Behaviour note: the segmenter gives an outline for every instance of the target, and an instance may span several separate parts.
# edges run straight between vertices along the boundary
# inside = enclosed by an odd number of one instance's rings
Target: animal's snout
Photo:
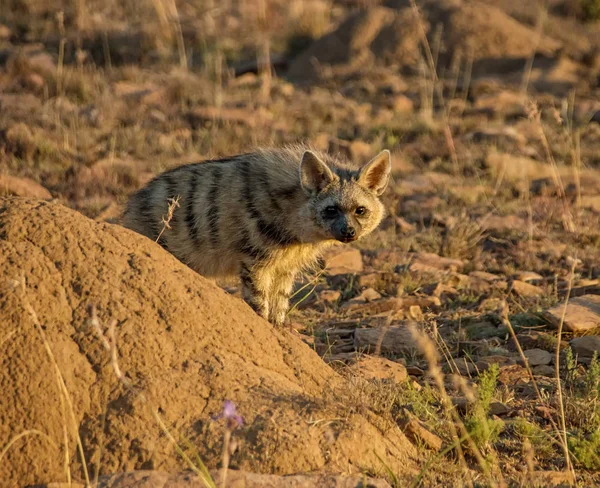
[[[349,238],[353,238],[356,236],[356,232],[353,226],[347,226],[343,228],[342,229],[341,231],[342,237]]]
[[[356,240],[357,236],[356,229],[351,226],[345,225],[340,228],[337,236],[336,236],[339,241],[347,243]]]

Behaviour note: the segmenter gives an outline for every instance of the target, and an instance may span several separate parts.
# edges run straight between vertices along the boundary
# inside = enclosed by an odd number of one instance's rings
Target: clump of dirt
[[[262,473],[285,474],[318,470],[384,472],[378,455],[397,473],[408,478],[414,474],[416,451],[399,430],[367,410],[341,415],[331,393],[343,387],[343,380],[292,332],[276,329],[255,315],[247,305],[192,271],[151,241],[116,225],[97,223],[55,202],[7,198],[0,200],[0,342],[2,349],[0,373],[0,438],[6,440],[27,432],[16,440],[2,461],[2,482],[12,485],[66,480],[69,469],[76,480],[84,477],[75,442],[78,431],[91,476],[97,466],[101,474],[138,469],[178,471],[186,467],[158,426],[153,411],[157,413],[174,436],[193,459],[189,446],[193,446],[211,469],[219,466],[224,425],[210,418],[221,411],[225,399],[234,401],[245,423],[234,435],[240,444],[232,459],[232,467]],[[117,378],[108,353],[88,321],[88,306],[95,305],[103,327],[115,320],[119,366],[133,386],[127,387]]]

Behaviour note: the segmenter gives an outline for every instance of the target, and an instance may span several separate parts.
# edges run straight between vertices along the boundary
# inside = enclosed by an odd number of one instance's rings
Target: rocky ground
[[[396,425],[415,447],[422,462],[412,480],[425,486],[451,484],[531,486],[570,485],[570,471],[582,487],[600,484],[600,298],[600,23],[594,19],[594,1],[551,1],[541,10],[541,2],[421,1],[417,11],[409,1],[369,2],[337,1],[211,3],[154,1],[142,7],[136,2],[67,2],[59,16],[42,2],[19,0],[0,7],[0,193],[60,202],[99,222],[115,222],[128,195],[160,171],[182,163],[238,153],[257,145],[308,140],[318,147],[361,162],[385,147],[393,152],[394,180],[384,199],[389,214],[379,231],[357,246],[336,249],[324,256],[323,269],[298,284],[290,319],[294,333],[341,375],[346,385],[336,392],[337,415],[345,418],[368,411]],[[407,477],[393,469],[376,471],[399,487]],[[138,463],[113,461],[114,469],[147,469]],[[271,61],[273,70],[264,70],[264,59]]]

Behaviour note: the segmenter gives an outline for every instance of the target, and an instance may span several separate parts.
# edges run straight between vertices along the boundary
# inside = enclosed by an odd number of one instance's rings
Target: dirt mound
[[[421,39],[421,28],[408,0],[391,0],[386,7],[377,7],[351,15],[339,28],[318,40],[293,61],[289,70],[289,77],[296,81],[313,81],[332,73],[343,73],[357,69],[364,69],[377,63],[417,69]],[[440,61],[442,67],[450,65],[452,58],[459,56],[464,60],[473,58],[475,71],[489,72],[490,67],[499,71],[520,70],[535,48],[536,33],[531,27],[522,24],[495,6],[477,2],[463,2],[456,0],[434,1],[424,1],[420,8],[423,27],[432,46],[436,44],[436,38],[440,32]],[[551,57],[560,47],[560,43],[544,36],[537,47],[537,53]]]
[[[66,480],[68,469],[76,480],[84,477],[74,437],[78,430],[91,477],[97,467],[102,474],[145,468],[176,472],[186,467],[158,426],[152,411],[157,413],[174,436],[193,459],[192,445],[211,469],[219,466],[224,425],[210,418],[221,411],[225,398],[234,401],[245,422],[235,435],[240,444],[232,459],[232,467],[263,473],[285,474],[318,470],[384,472],[378,454],[401,476],[414,474],[416,452],[396,426],[391,425],[364,409],[359,413],[349,405],[341,405],[335,392],[344,387],[342,380],[292,332],[278,330],[256,316],[242,300],[232,297],[176,260],[151,241],[116,225],[97,223],[56,203],[21,199],[1,199],[0,204],[0,342],[2,349],[0,376],[0,440],[18,437],[2,461],[0,476],[6,485]],[[134,388],[128,388],[117,379],[107,352],[87,320],[88,305],[95,305],[103,325],[116,321],[119,365]],[[56,365],[51,361],[32,313],[36,315]]]
[[[417,62],[419,53],[419,39],[418,26],[410,12],[399,13],[392,9],[381,7],[376,7],[365,11],[359,11],[351,15],[334,31],[317,40],[293,61],[288,71],[288,77],[297,82],[308,82],[334,75],[367,68],[377,62],[396,57],[396,62],[404,64],[413,64]]]

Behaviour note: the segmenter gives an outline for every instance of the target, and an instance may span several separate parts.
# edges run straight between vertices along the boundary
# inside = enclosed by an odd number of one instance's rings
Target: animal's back
[[[158,241],[179,259],[205,276],[225,276],[239,274],[241,261],[246,257],[263,258],[270,253],[272,261],[293,261],[296,252],[298,266],[307,265],[314,253],[303,245],[295,230],[299,227],[295,210],[301,207],[307,198],[300,185],[299,166],[301,157],[306,148],[302,146],[293,146],[280,149],[260,149],[255,152],[220,160],[209,161],[177,167],[158,176],[130,199],[123,220],[124,225],[154,240],[158,238],[164,225],[162,221],[167,215],[170,202],[178,198],[171,220]]]

